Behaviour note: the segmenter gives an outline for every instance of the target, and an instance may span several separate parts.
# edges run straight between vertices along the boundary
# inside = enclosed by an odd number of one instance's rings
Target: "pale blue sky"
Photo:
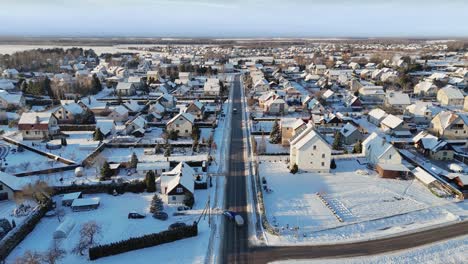
[[[186,37],[388,37],[392,36],[407,37],[438,37],[449,36],[468,37],[468,0],[245,0],[83,0],[0,0],[0,35],[35,36],[111,36]]]

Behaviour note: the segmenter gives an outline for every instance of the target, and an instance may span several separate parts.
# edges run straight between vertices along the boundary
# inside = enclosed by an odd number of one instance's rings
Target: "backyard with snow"
[[[440,224],[445,224],[464,219],[467,215],[467,203],[435,196],[423,184],[416,180],[382,179],[374,172],[368,170],[354,159],[350,160],[337,160],[337,168],[328,173],[303,173],[291,174],[287,168],[286,158],[281,156],[262,157],[260,163],[260,177],[265,178],[268,191],[263,188],[266,214],[270,224],[278,230],[279,236],[265,232],[268,245],[312,244],[344,242],[373,239],[380,237]]]

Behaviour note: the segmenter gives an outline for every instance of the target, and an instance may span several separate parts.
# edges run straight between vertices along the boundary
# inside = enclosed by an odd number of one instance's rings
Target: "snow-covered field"
[[[305,260],[292,260],[272,262],[272,264],[319,264],[339,264],[343,263],[350,264],[386,264],[390,263],[407,264],[421,263],[430,264],[451,264],[466,263],[468,248],[468,236],[463,236],[458,238],[411,249],[412,250],[400,251],[389,254],[364,257],[358,257],[342,259],[327,259]]]
[[[260,176],[265,177],[267,181],[267,185],[273,192],[264,192],[264,197],[268,221],[279,229],[280,236],[267,235],[268,243],[273,245],[280,244],[301,243],[305,244],[322,243],[330,243],[339,241],[368,239],[443,223],[459,220],[467,215],[466,201],[461,203],[436,197],[424,186],[416,180],[410,181],[391,179],[383,179],[370,170],[370,175],[360,175],[355,172],[359,169],[366,169],[355,160],[337,160],[337,169],[328,174],[307,173],[289,174],[284,161],[279,161],[279,157],[263,158],[260,167]],[[326,201],[330,207],[325,206]]]
[[[167,229],[170,224],[180,221],[190,224],[197,220],[205,205],[209,195],[214,198],[215,186],[207,190],[196,190],[195,194],[196,202],[194,209],[189,211],[186,216],[172,216],[177,206],[164,204],[165,210],[169,215],[169,219],[165,221],[155,220],[149,213],[150,202],[154,194],[150,193],[135,194],[129,193],[115,197],[111,195],[103,194],[86,195],[85,197],[98,197],[102,200],[100,206],[96,211],[78,212],[73,212],[65,206],[66,217],[72,217],[76,225],[67,238],[61,242],[61,247],[67,251],[67,257],[60,263],[91,263],[87,258],[70,253],[79,238],[79,230],[82,224],[92,219],[102,226],[102,234],[98,239],[97,243],[108,243],[132,237],[161,231]],[[167,244],[100,259],[92,262],[93,263],[146,263],[150,260],[155,260],[159,263],[203,263],[205,258],[211,232],[206,219],[202,219],[199,225],[199,236]],[[7,259],[7,263],[11,263],[27,250],[42,252],[46,251],[53,242],[52,235],[59,224],[57,217],[43,218],[33,231],[21,244],[17,246]],[[128,219],[127,214],[132,211],[146,213],[147,217],[143,219]],[[57,205],[61,207],[61,197],[56,197]]]
[[[289,153],[289,147],[286,147],[280,144],[274,144],[270,143],[270,139],[268,134],[263,135],[265,136],[255,136],[255,139],[257,144],[257,148],[260,153],[261,153],[262,145],[264,145],[265,154],[266,153]]]
[[[50,159],[47,157],[25,149],[23,152],[13,152],[12,149],[17,149],[17,146],[2,141],[1,144],[4,145],[9,146],[10,150],[2,164],[6,167],[5,172],[14,174],[16,173],[27,172],[35,170],[39,170],[44,169],[55,167],[62,167],[67,165],[64,163]]]

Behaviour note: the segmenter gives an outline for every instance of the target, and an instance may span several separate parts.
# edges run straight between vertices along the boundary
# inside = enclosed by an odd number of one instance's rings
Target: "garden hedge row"
[[[115,255],[131,251],[159,245],[175,241],[186,238],[193,237],[198,235],[198,228],[196,223],[192,224],[194,225],[178,228],[174,230],[168,230],[157,233],[150,234],[139,237],[135,237],[124,240],[121,241],[103,245],[99,245],[94,247],[89,248],[89,260],[95,260],[104,257]]]
[[[25,221],[25,222],[11,230],[0,242],[0,263],[2,263],[11,252],[18,244],[22,242],[25,237],[31,232],[32,232],[35,227],[41,219],[50,208],[51,204],[41,207],[32,213]]]

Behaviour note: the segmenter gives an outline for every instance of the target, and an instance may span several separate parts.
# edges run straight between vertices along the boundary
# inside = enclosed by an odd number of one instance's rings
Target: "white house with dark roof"
[[[194,195],[195,191],[195,171],[188,165],[184,162],[181,162],[175,167],[171,171],[163,173],[160,178],[161,190],[165,201],[170,204],[182,204],[187,194],[191,194]]]
[[[168,121],[166,125],[166,130],[169,131],[177,131],[179,136],[183,137],[187,137],[191,136],[194,123],[195,119],[194,116],[189,113],[181,112]]]
[[[291,169],[294,164],[296,164],[300,170],[317,172],[321,173],[325,172],[329,172],[331,159],[331,148],[327,141],[323,138],[321,134],[314,130],[313,124],[307,124],[307,127],[300,133],[295,135],[290,141],[290,161],[289,165]]]

